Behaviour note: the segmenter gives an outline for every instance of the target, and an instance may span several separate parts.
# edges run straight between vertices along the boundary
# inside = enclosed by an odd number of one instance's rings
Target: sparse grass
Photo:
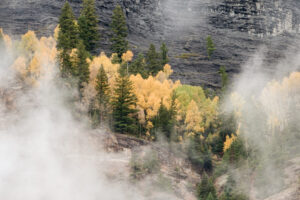
[[[194,53],[183,53],[183,54],[176,56],[175,57],[175,58],[184,59],[189,59],[193,57],[198,57],[201,55]]]
[[[138,180],[143,178],[147,175],[155,173],[159,171],[160,169],[160,165],[159,161],[158,156],[155,152],[149,151],[150,152],[146,152],[145,155],[141,156],[142,155],[136,155],[132,157],[130,165],[131,171],[131,177],[134,179]]]

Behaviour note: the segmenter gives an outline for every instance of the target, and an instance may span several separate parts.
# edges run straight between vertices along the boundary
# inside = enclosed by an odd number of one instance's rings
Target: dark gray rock
[[[102,39],[99,45],[98,52],[103,50],[109,53],[109,24],[112,11],[117,3],[122,5],[126,14],[130,33],[129,38],[131,49],[136,52],[141,51],[146,51],[150,43],[155,43],[158,49],[161,42],[165,41],[170,50],[171,64],[175,71],[172,78],[179,79],[185,84],[200,85],[211,87],[218,87],[220,83],[218,70],[221,65],[226,67],[231,76],[238,73],[242,64],[262,45],[266,46],[267,62],[274,62],[283,56],[282,52],[295,46],[295,41],[300,30],[300,1],[296,0],[172,0],[96,0],[97,10],[99,16]],[[8,34],[19,35],[24,33],[29,29],[35,30],[39,36],[52,34],[57,22],[64,0],[0,0],[0,25]],[[206,43],[205,38],[211,34],[217,49],[210,60],[206,55]],[[79,13],[81,0],[69,0],[78,17]]]

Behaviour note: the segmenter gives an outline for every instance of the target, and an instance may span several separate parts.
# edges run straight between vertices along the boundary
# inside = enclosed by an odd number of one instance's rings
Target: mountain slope
[[[294,46],[300,27],[299,23],[300,7],[300,2],[296,0],[263,0],[259,1],[249,0],[185,0],[184,3],[180,0],[97,0],[96,3],[99,16],[102,35],[99,51],[109,52],[109,26],[111,13],[117,2],[123,6],[127,17],[130,34],[129,39],[132,48],[135,52],[147,50],[150,43],[155,43],[158,49],[160,42],[165,41],[170,50],[171,63],[175,71],[173,78],[180,79],[183,83],[195,85],[203,85],[211,87],[218,87],[220,83],[218,72],[219,66],[226,66],[229,73],[233,75],[240,71],[241,66],[261,45],[267,45],[268,61],[283,56],[282,52]],[[1,0],[0,5],[0,25],[8,34],[21,35],[29,29],[33,29],[40,35],[50,35],[57,23],[61,8],[64,2],[63,0]],[[206,43],[205,38],[211,34],[217,49],[210,61],[206,56]],[[79,13],[81,0],[70,0],[77,16]]]

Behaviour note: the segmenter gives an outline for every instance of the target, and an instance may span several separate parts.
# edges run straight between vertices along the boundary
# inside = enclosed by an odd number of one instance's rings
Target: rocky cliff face
[[[151,42],[158,46],[162,41],[166,42],[170,50],[171,63],[175,71],[172,78],[179,79],[184,83],[195,85],[203,85],[211,87],[218,87],[220,82],[218,72],[219,66],[226,66],[229,73],[233,75],[240,71],[240,66],[262,45],[269,47],[267,60],[272,61],[281,56],[283,51],[294,45],[300,30],[300,1],[294,0],[176,0],[96,0],[97,10],[99,16],[102,35],[99,51],[103,50],[109,53],[109,24],[112,11],[117,3],[122,5],[126,14],[130,33],[129,40],[133,51],[145,51]],[[14,35],[21,35],[29,29],[33,29],[40,35],[50,35],[57,23],[64,0],[0,0],[0,26],[7,32]],[[211,34],[217,49],[210,60],[206,55],[206,45],[205,38]],[[70,0],[76,14],[79,14],[81,0]]]

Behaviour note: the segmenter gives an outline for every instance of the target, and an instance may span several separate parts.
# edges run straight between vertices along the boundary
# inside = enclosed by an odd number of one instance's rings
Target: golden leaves
[[[132,51],[129,50],[125,53],[123,53],[122,58],[122,59],[124,62],[128,62],[132,61],[133,56],[134,56]]]
[[[226,137],[226,141],[224,143],[223,152],[225,152],[231,147],[232,143],[236,140],[236,136],[233,134],[230,135],[232,136],[227,135]]]
[[[110,84],[113,84],[113,82],[117,74],[120,67],[120,65],[118,64],[113,64],[112,62],[112,58],[107,57],[105,53],[103,52],[97,57],[93,58],[93,59],[89,64],[90,76],[90,80],[94,82],[93,84],[95,84],[95,81],[99,70],[102,64],[104,69],[107,74],[109,81]]]
[[[153,128],[153,124],[149,121],[157,115],[160,106],[162,101],[164,105],[168,108],[170,107],[171,97],[173,90],[177,88],[180,84],[180,82],[174,82],[170,80],[166,79],[160,79],[160,76],[155,76],[157,77],[150,76],[146,79],[143,79],[140,74],[130,76],[130,80],[134,83],[134,91],[138,99],[137,106],[139,110],[139,120],[141,124],[144,124],[146,129],[149,130]],[[166,72],[160,72],[161,74]]]
[[[202,88],[196,86],[182,85],[176,89],[176,92],[179,104],[178,113],[178,120],[184,121],[183,127],[181,129],[185,130],[185,136],[194,136],[195,134],[202,133],[212,124],[215,124],[218,114],[219,97],[215,97],[214,99],[206,98],[206,97]]]
[[[18,46],[19,48],[19,55],[11,67],[16,70],[19,77],[28,84],[37,85],[37,83],[40,79],[51,78],[53,75],[54,67],[56,63],[57,50],[56,49],[56,41],[51,37],[48,38],[44,37],[38,39],[33,31],[29,31],[22,36]]]
[[[202,132],[204,132],[203,122],[203,118],[201,113],[195,101],[193,99],[189,104],[187,108],[185,120],[186,127],[185,128],[186,131],[188,136],[193,136],[197,133]]]

